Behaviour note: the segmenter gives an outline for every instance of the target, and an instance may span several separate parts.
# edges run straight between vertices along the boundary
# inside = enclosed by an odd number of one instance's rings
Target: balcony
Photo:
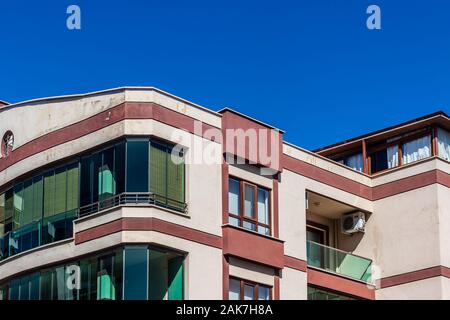
[[[354,255],[350,253],[334,248],[330,247],[311,241],[307,241],[307,263],[308,267],[319,269],[327,272],[336,274],[359,281],[367,283],[371,283],[371,269],[372,261],[369,259]]]

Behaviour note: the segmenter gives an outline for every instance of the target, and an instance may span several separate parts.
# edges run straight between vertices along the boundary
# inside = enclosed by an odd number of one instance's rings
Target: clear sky
[[[298,0],[294,1],[236,0],[129,0],[125,1],[101,0],[35,0],[31,1],[0,1],[0,100],[15,102],[34,98],[88,92],[120,86],[154,86],[214,110],[227,106],[285,130],[285,140],[310,150],[440,110],[450,112],[450,0]],[[371,3],[381,7],[381,30],[367,30],[366,25],[366,9]],[[66,26],[66,9],[71,3],[81,7],[81,30],[68,30]]]

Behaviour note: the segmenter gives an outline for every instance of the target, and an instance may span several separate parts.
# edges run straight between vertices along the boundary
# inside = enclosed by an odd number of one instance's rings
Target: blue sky
[[[155,86],[214,110],[227,106],[285,130],[287,140],[310,150],[437,111],[450,112],[450,0],[372,0],[257,1],[217,0],[168,1],[136,0],[121,1],[103,0],[40,0],[27,3],[23,1],[3,1],[0,5],[0,99],[12,102],[47,96],[80,93],[120,86]],[[369,31],[366,27],[366,8],[371,4],[380,5],[382,15],[382,30]],[[71,31],[66,28],[66,8],[72,4],[80,5],[82,30]]]

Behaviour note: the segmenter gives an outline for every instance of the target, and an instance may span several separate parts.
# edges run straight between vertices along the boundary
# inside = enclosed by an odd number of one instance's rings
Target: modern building
[[[215,112],[155,88],[137,87],[114,89],[80,95],[46,98],[11,104],[2,101],[0,108],[1,157],[0,162],[0,300],[206,299],[450,299],[450,117],[441,112],[314,151],[306,150],[283,141],[283,131],[229,109]]]

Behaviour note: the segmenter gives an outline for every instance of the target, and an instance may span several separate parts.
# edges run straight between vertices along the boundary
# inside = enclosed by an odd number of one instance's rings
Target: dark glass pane
[[[265,286],[259,285],[258,298],[258,300],[270,300],[270,288]]]
[[[24,301],[29,300],[30,296],[30,278],[27,276],[20,278],[20,295],[19,300],[23,300]]]
[[[14,194],[13,189],[10,189],[5,192],[5,228],[4,232],[6,233],[12,231],[12,220],[14,209]]]
[[[39,300],[40,296],[40,288],[39,286],[40,282],[40,278],[39,273],[34,273],[36,274],[32,274],[29,279],[30,283],[30,294],[29,296],[30,300]]]
[[[97,265],[98,267],[97,259],[85,259],[80,262],[81,277],[80,300],[97,300]]]
[[[92,196],[91,173],[91,157],[85,157],[81,159],[80,172],[80,206],[84,206],[88,205],[92,203]]]
[[[230,279],[229,284],[229,300],[239,300],[241,299],[240,294],[240,281],[236,279]]]
[[[168,290],[168,268],[167,253],[154,250],[150,250],[149,259],[149,300],[162,300],[166,299]]]
[[[43,213],[43,195],[44,191],[43,178],[42,176],[38,176],[33,179],[33,218],[32,218],[34,222],[39,221],[42,219]]]
[[[388,161],[387,150],[385,149],[380,151],[376,152],[371,155],[371,172],[374,173],[384,170],[388,169]]]
[[[40,273],[40,300],[52,300],[52,272],[51,270],[47,270]]]
[[[9,300],[19,300],[20,296],[19,297],[20,285],[20,279],[15,279],[10,282],[9,293]]]
[[[125,144],[124,142],[117,145],[116,144],[115,151],[114,166],[115,172],[116,190],[116,194],[120,194],[124,192],[125,190]]]
[[[126,186],[127,192],[148,192],[149,187],[148,184],[149,169],[148,165],[149,153],[149,142],[145,140],[143,141],[127,141],[127,167]]]
[[[147,300],[148,276],[148,248],[125,248],[124,253],[125,264],[124,275],[124,300]]]

